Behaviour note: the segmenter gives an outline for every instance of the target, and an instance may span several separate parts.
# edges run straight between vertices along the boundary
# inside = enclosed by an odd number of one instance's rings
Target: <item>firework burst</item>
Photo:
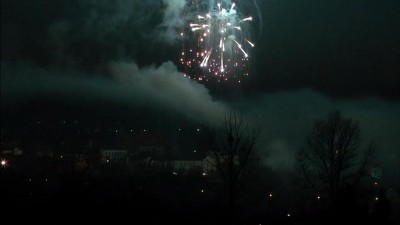
[[[247,71],[250,51],[255,45],[250,39],[249,31],[249,26],[253,19],[251,16],[241,17],[241,12],[238,6],[233,2],[219,2],[209,1],[201,4],[197,1],[193,1],[188,5],[184,15],[185,24],[181,34],[183,41],[183,50],[181,54],[181,64],[187,68],[188,76],[201,80],[208,80],[211,76],[220,80],[226,80],[234,78],[239,82],[241,77],[248,75]]]

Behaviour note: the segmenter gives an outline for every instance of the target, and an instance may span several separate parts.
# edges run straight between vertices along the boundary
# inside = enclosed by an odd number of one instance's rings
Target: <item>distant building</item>
[[[52,152],[49,150],[37,150],[39,151],[35,151],[37,152],[35,153],[37,157],[41,158],[43,157],[47,157],[52,158],[53,156],[53,152]]]
[[[192,170],[202,170],[203,166],[203,160],[201,159],[195,159],[191,158],[193,159],[180,159],[172,160],[171,163],[172,168],[174,171],[185,170],[185,171]]]
[[[212,157],[211,155],[207,155],[203,160],[203,171],[206,172],[211,172],[216,170],[215,161]]]
[[[139,155],[140,154],[149,155],[164,155],[165,153],[165,147],[163,146],[154,146],[148,145],[146,146],[140,146],[138,150]]]
[[[103,163],[111,163],[109,162],[118,163],[124,163],[128,162],[128,151],[125,149],[102,149],[101,152],[101,158]]]
[[[191,153],[193,154],[182,154],[176,155],[160,156],[148,157],[144,159],[143,164],[144,165],[148,167],[154,167],[164,169],[170,169],[174,172],[182,171],[186,172],[192,170],[197,170],[203,172],[204,170],[204,156],[201,154]]]
[[[8,155],[13,154],[13,151],[11,150],[3,150],[2,153],[4,155]]]
[[[211,172],[216,171],[216,159],[211,155],[214,153],[209,153],[203,160],[203,171],[206,172]],[[237,156],[235,156],[233,160],[234,165],[239,165],[239,160]],[[223,160],[221,159],[224,159],[223,155],[221,154],[220,160],[221,164]]]
[[[13,153],[14,155],[19,156],[23,154],[23,150],[20,149],[16,147],[15,149],[14,147]]]
[[[18,156],[22,155],[23,151],[17,147],[16,147],[12,150],[3,150],[2,153],[4,155],[13,155]]]

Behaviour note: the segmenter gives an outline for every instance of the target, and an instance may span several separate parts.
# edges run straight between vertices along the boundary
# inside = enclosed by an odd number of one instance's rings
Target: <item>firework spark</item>
[[[196,9],[194,14],[189,13],[185,14],[187,23],[181,34],[182,40],[188,40],[183,46],[183,50],[181,56],[181,62],[184,66],[193,70],[200,68],[199,72],[193,76],[200,80],[207,80],[210,74],[218,79],[227,80],[231,78],[238,78],[240,83],[241,75],[248,75],[246,68],[249,60],[249,51],[256,45],[249,40],[249,36],[248,27],[253,19],[251,16],[243,18],[240,17],[241,12],[235,3],[227,2],[220,2],[215,4],[214,1],[210,1],[206,4],[200,5],[197,1],[192,1],[195,6],[189,9]]]

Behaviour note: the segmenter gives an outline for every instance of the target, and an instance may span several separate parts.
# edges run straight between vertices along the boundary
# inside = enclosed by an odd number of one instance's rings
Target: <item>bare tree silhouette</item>
[[[334,112],[329,115],[327,119],[315,121],[312,131],[307,138],[306,146],[298,152],[297,165],[300,173],[305,180],[309,187],[319,194],[326,194],[332,202],[338,198],[340,194],[349,190],[355,190],[362,179],[366,177],[373,166],[374,166],[377,149],[376,145],[372,142],[364,148],[360,147],[361,143],[360,133],[361,134],[359,123],[351,118],[343,118],[339,112]]]
[[[227,189],[227,198],[230,218],[232,218],[234,214],[238,198],[245,185],[249,183],[255,176],[259,165],[256,147],[257,141],[260,133],[259,130],[252,128],[243,120],[242,116],[234,115],[229,115],[231,116],[225,117],[223,129],[219,131],[213,132],[211,140],[211,157],[214,164],[217,176],[223,181]]]

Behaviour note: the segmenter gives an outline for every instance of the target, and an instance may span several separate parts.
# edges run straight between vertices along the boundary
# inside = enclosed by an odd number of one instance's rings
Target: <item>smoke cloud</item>
[[[60,101],[67,96],[73,96],[80,99],[103,99],[124,104],[128,107],[152,107],[163,112],[176,114],[178,118],[182,116],[195,121],[210,124],[217,124],[221,122],[228,108],[223,103],[213,100],[208,91],[204,86],[188,78],[184,77],[183,73],[178,72],[176,66],[170,62],[166,62],[158,67],[154,66],[150,66],[145,68],[139,68],[136,63],[116,62],[109,63],[109,70],[112,78],[69,72],[59,72],[51,71],[29,65],[21,66],[23,65],[13,66],[2,62],[1,75],[1,89],[2,105],[10,102],[17,103],[35,95],[60,96]]]
[[[171,44],[175,43],[178,39],[179,35],[177,29],[178,29],[180,25],[181,27],[183,22],[180,15],[181,15],[181,11],[184,7],[186,3],[185,0],[163,0],[163,2],[166,6],[164,13],[164,16],[163,21],[161,25],[162,31],[159,37],[160,37],[161,40],[165,40],[166,42]]]
[[[208,91],[204,86],[191,79],[187,78],[180,72],[178,72],[176,66],[171,62],[167,62],[158,67],[153,66],[142,69],[139,69],[135,63],[127,63],[115,62],[110,64],[110,71],[117,79],[120,82],[128,88],[133,88],[137,91],[153,99],[157,100],[158,104],[161,104],[174,110],[178,111],[195,120],[199,120],[203,122],[210,122],[214,124],[221,122],[223,117],[227,110],[227,109],[221,102],[213,101]]]

